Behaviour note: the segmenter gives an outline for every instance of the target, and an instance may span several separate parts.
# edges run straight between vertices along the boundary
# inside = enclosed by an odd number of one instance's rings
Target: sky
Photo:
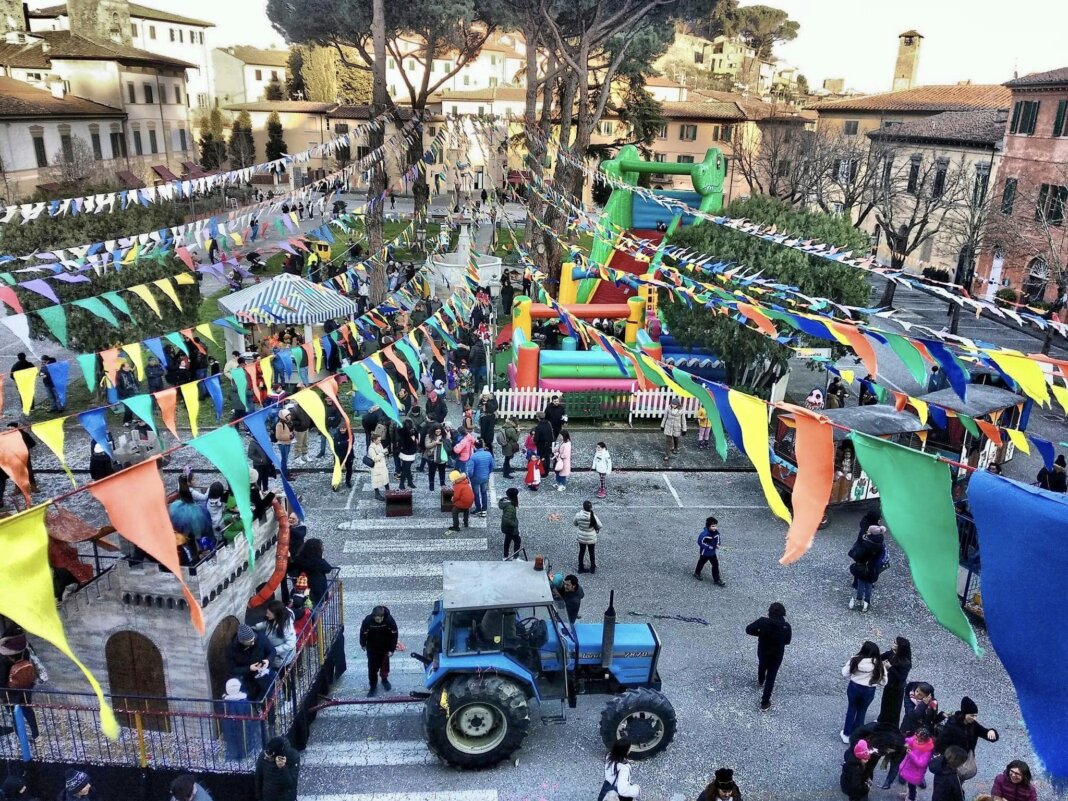
[[[891,0],[885,3],[868,0],[765,0],[765,4],[785,9],[801,26],[797,40],[778,46],[775,55],[800,69],[814,89],[827,77],[845,77],[848,87],[867,92],[887,91],[890,87],[899,33],[914,28],[923,35],[919,64],[919,83],[945,84],[970,79],[975,83],[1001,83],[1012,78],[1015,70],[1022,74],[1068,66],[1068,50],[1064,45],[1068,22],[1068,4],[1060,0],[1015,0],[1007,5],[971,0]],[[182,0],[179,8],[175,0],[148,0],[148,4],[217,23],[213,38],[216,45],[245,44],[264,47],[285,44],[267,20],[264,0]]]
[[[824,78],[845,77],[847,86],[866,92],[889,91],[900,33],[913,28],[923,35],[919,59],[918,82],[922,84],[952,84],[969,78],[974,83],[1004,83],[1017,71],[1020,75],[1068,66],[1068,50],[1065,46],[1065,34],[1068,29],[1068,5],[1062,0],[1015,0],[1006,4],[968,0],[891,0],[885,3],[868,0],[764,0],[763,4],[781,8],[801,25],[796,40],[777,46],[776,56],[797,67],[809,80],[811,88],[821,87]],[[754,5],[748,0],[743,0],[742,5]]]

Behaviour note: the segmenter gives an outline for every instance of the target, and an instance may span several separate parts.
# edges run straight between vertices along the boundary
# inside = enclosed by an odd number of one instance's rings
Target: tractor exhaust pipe
[[[613,657],[616,618],[616,614],[614,606],[614,589],[610,593],[610,598],[609,605],[604,614],[601,649],[601,664],[603,668],[611,668]]]

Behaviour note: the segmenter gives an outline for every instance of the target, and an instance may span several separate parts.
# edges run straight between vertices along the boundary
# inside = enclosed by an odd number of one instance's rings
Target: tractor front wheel
[[[610,749],[617,740],[625,738],[632,743],[631,758],[638,760],[649,758],[665,750],[674,738],[677,728],[676,714],[669,700],[660,692],[645,687],[626,691],[609,701],[602,713],[600,721],[600,733],[605,746]]]
[[[429,749],[450,766],[465,769],[489,768],[511,757],[520,746],[529,730],[530,722],[528,698],[522,688],[511,680],[496,677],[463,676],[446,685],[426,700],[424,707],[424,730]]]

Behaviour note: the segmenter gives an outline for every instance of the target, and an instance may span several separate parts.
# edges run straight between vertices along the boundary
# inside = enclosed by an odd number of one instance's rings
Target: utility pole
[[[371,117],[375,119],[385,112],[388,104],[386,77],[387,54],[386,49],[385,0],[372,0],[372,37],[374,56],[372,67],[373,89],[372,94]],[[384,193],[387,186],[386,153],[379,150],[379,158],[371,165],[368,192],[369,205],[365,217],[365,224],[368,237],[368,250],[370,255],[377,256],[384,244],[383,225]],[[385,274],[384,265],[377,265],[369,260],[367,267],[372,303],[381,303],[385,295]],[[375,125],[368,134],[369,151],[374,152],[384,144],[386,124]]]

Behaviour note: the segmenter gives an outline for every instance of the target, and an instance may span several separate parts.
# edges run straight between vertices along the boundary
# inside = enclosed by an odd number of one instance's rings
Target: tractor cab
[[[602,693],[613,696],[601,714],[600,735],[607,748],[623,736],[632,741],[632,759],[649,758],[665,749],[675,736],[676,715],[669,701],[660,691],[659,661],[661,643],[651,625],[644,623],[616,625],[614,606],[611,599],[602,624],[569,625],[550,584],[549,575],[538,562],[444,562],[443,567],[443,594],[429,615],[427,637],[422,654],[412,654],[425,666],[424,732],[429,748],[446,763],[460,768],[485,768],[512,757],[529,731],[531,704],[559,703],[562,714],[542,717],[542,721],[565,722],[564,705],[576,706],[576,695]]]

